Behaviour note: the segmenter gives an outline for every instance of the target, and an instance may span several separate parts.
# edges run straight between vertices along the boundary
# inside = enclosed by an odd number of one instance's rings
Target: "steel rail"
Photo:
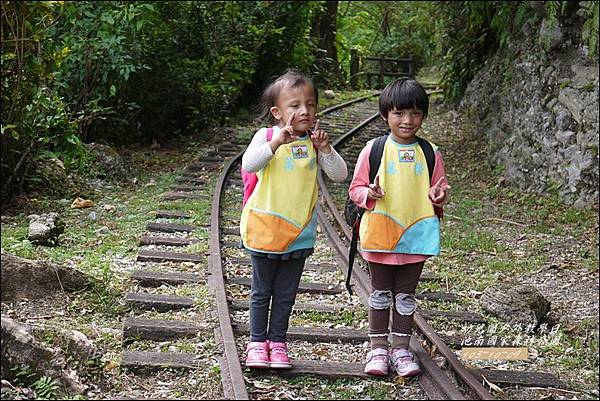
[[[235,399],[249,399],[238,353],[236,345],[223,277],[224,273],[221,254],[220,235],[220,206],[225,180],[230,171],[233,164],[244,152],[239,152],[236,156],[228,161],[224,166],[223,170],[218,179],[213,195],[213,199],[211,211],[211,221],[210,242],[211,255],[209,259],[209,263],[215,295],[220,325],[221,338],[225,352],[225,360],[227,364],[227,369],[221,369],[222,374],[230,376],[222,383],[230,383],[232,392]]]
[[[464,365],[457,357],[454,353],[435,332],[423,316],[419,313],[415,313],[414,318],[415,323],[419,329],[431,343],[435,345],[440,353],[444,356],[453,370],[477,395],[481,400],[491,400],[495,398],[489,392]]]
[[[379,96],[381,92],[378,92],[380,91],[361,97],[339,104],[330,107],[326,109],[319,113],[317,113],[321,115],[319,116],[325,115],[334,111],[345,107],[350,105],[370,98],[375,96]]]

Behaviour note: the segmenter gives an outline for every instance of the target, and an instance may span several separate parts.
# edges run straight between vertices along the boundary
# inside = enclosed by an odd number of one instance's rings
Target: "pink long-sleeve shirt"
[[[349,198],[358,206],[372,211],[375,207],[376,199],[367,199],[369,187],[369,176],[370,168],[369,157],[371,150],[372,140],[363,149],[359,155],[355,168],[353,178],[349,188]],[[363,258],[370,262],[392,265],[403,265],[421,262],[426,260],[430,255],[391,253],[374,252],[360,251]],[[435,152],[435,165],[431,182],[436,184],[441,178],[443,183],[448,184],[445,174],[444,164],[442,156],[438,149]],[[447,195],[441,202],[437,203],[432,202],[434,206],[442,207],[447,201]]]

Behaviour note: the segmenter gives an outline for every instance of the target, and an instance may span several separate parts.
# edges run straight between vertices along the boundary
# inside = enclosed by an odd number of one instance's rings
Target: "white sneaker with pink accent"
[[[406,349],[402,348],[397,348],[390,351],[390,363],[398,375],[404,377],[408,377],[415,376],[421,373],[419,365],[415,362],[414,357],[412,353]]]
[[[364,372],[367,374],[379,376],[388,376],[388,351],[383,348],[377,348],[370,351],[367,356],[367,361]]]

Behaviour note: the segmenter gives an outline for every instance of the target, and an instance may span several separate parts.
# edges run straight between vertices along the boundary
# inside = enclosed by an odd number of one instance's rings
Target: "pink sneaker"
[[[285,342],[274,342],[268,341],[269,357],[270,363],[270,367],[276,369],[288,369],[292,367],[288,354],[287,347]]]
[[[376,348],[368,353],[367,357],[367,361],[364,372],[367,374],[379,376],[388,376],[388,351],[383,348]]]
[[[405,349],[401,348],[395,348],[390,353],[390,363],[398,375],[404,377],[408,377],[415,376],[421,373],[420,367],[415,361],[413,356],[411,352]]]
[[[247,355],[245,362],[245,366],[252,368],[269,368],[269,359],[267,349],[267,341],[263,342],[250,342],[247,347],[246,351]]]

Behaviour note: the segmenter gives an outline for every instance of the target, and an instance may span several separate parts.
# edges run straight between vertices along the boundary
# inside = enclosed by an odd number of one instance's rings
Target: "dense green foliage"
[[[103,117],[112,110],[109,106],[116,98],[117,87],[126,84],[130,77],[147,66],[140,61],[145,51],[143,33],[154,8],[151,4],[130,2],[126,3],[114,2],[67,2],[62,6],[58,21],[48,31],[49,42],[56,44],[49,49],[61,53],[60,64],[53,75],[57,91],[67,102],[72,115],[79,117],[78,131],[83,141],[87,140],[88,129],[97,117]]]
[[[66,171],[94,172],[84,143],[95,142],[119,143],[167,140],[174,135],[196,131],[207,125],[224,123],[240,110],[251,110],[268,80],[291,66],[313,75],[321,89],[338,87],[349,81],[350,50],[355,48],[361,56],[383,55],[396,58],[412,55],[417,67],[436,67],[448,101],[459,101],[466,86],[490,55],[511,41],[521,40],[524,26],[531,26],[538,31],[542,22],[551,27],[569,18],[580,21],[579,42],[586,44],[591,60],[598,56],[598,1],[501,2],[417,2],[363,1],[339,2],[333,24],[315,34],[315,26],[331,11],[324,1],[296,2],[255,1],[247,2],[201,1],[160,2],[90,1],[68,2],[28,2],[2,1],[2,191],[5,199],[43,181],[41,166],[50,161]],[[334,52],[320,48],[333,33],[327,29],[335,29]],[[335,54],[338,61],[324,60],[324,54]]]
[[[361,56],[382,55],[392,58],[406,57],[412,55],[417,68],[435,63],[435,56],[439,51],[437,44],[438,26],[431,20],[430,16],[437,6],[436,2],[401,2],[379,1],[354,1],[341,4],[338,19],[338,40],[340,63],[349,74],[350,49],[357,49]]]
[[[256,96],[270,77],[290,66],[309,71],[313,58],[309,42],[300,39],[306,35],[308,28],[305,22],[310,18],[311,4],[304,3],[293,6],[289,3],[221,2],[164,2],[156,4],[156,12],[152,18],[142,63],[149,67],[134,76],[123,88],[118,111],[121,121],[109,121],[97,127],[102,137],[107,125],[122,122],[128,125],[107,130],[122,135],[126,132],[160,140],[183,131],[195,130],[209,123],[220,122],[234,112],[238,106],[252,104]]]
[[[144,4],[108,2],[10,2],[2,2],[2,184],[4,194],[20,190],[28,177],[30,183],[40,183],[35,170],[47,160],[53,160],[57,168],[86,170],[88,158],[81,141],[86,140],[89,126],[101,118],[110,118],[112,109],[110,105],[116,93],[115,87],[126,82],[130,75],[142,67],[138,60],[142,47],[136,36],[143,27],[145,17],[153,8]]]
[[[90,171],[88,157],[83,142],[122,142],[158,140],[227,119],[238,107],[253,105],[259,92],[272,76],[291,66],[310,73],[317,53],[309,34],[312,12],[319,3],[265,2],[85,2],[24,2],[4,1],[2,5],[2,183],[4,198],[40,183],[39,165],[50,159],[66,170]]]
[[[459,101],[468,83],[480,69],[487,58],[495,53],[498,48],[506,46],[509,41],[523,40],[525,35],[539,32],[539,40],[542,47],[549,51],[548,45],[553,27],[571,20],[568,24],[573,24],[573,19],[580,18],[584,13],[583,31],[579,38],[574,38],[577,45],[581,42],[589,47],[588,52],[589,58],[594,59],[598,57],[598,2],[590,1],[575,2],[559,1],[532,2],[528,1],[507,2],[503,1],[445,1],[440,2],[433,15],[433,19],[440,25],[442,31],[441,40],[440,67],[442,74],[441,79],[447,101],[454,102]],[[540,26],[546,23],[546,29],[542,32]]]
[[[570,19],[578,19],[582,26],[580,37],[573,40],[577,44],[582,43],[588,46],[589,59],[595,59],[598,55],[598,1],[571,2],[565,1],[532,2],[528,1],[456,1],[422,2],[354,1],[341,4],[338,19],[338,41],[340,62],[347,74],[350,61],[350,49],[357,49],[362,56],[373,55],[384,55],[388,57],[404,57],[412,55],[417,69],[424,66],[438,68],[446,100],[452,103],[460,100],[466,86],[483,65],[486,59],[511,41],[524,40],[523,27],[529,27],[530,32],[538,32],[543,21],[548,27],[547,32]],[[549,35],[540,35],[541,46],[548,48]]]

